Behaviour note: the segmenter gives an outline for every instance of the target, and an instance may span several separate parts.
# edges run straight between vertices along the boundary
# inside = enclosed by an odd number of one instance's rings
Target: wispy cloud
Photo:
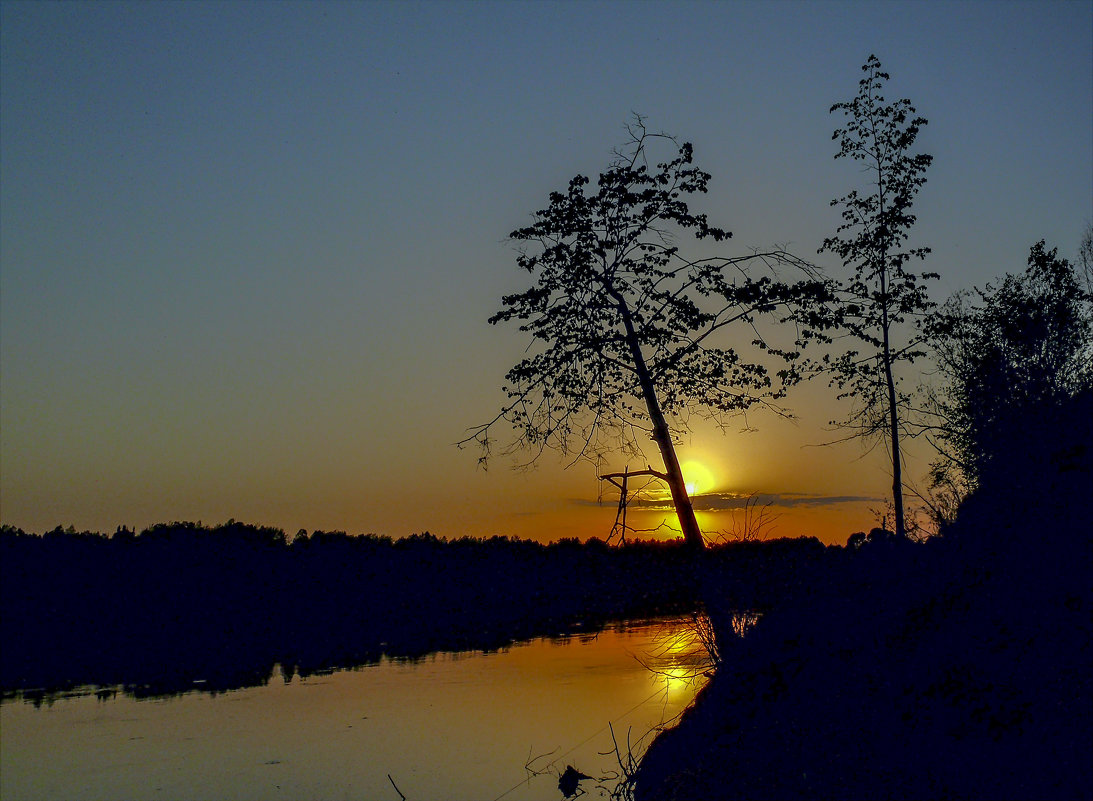
[[[708,511],[741,508],[750,502],[761,506],[770,505],[777,507],[788,508],[801,506],[808,507],[827,506],[850,503],[879,502],[881,499],[875,497],[842,495],[830,496],[801,493],[777,493],[771,494],[759,493],[752,496],[744,494],[726,493],[715,493],[695,497],[692,501],[696,510]]]
[[[732,493],[710,493],[693,496],[691,500],[695,511],[717,511],[739,509],[748,505],[771,506],[778,508],[809,507],[820,507],[863,502],[880,503],[882,499],[870,496],[838,495],[832,496],[803,493],[758,493],[754,494]],[[628,503],[628,507],[652,510],[669,510],[673,507],[669,496],[662,497],[632,497]],[[585,505],[599,502],[575,499],[574,503]],[[603,505],[616,504],[616,499],[604,498]]]

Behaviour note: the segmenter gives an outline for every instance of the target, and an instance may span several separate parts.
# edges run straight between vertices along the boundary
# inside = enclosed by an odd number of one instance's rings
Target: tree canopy
[[[660,450],[665,469],[643,471],[668,483],[684,535],[693,546],[703,544],[684,484],[666,415],[680,425],[680,413],[694,409],[715,416],[739,414],[758,404],[781,411],[777,402],[801,375],[797,366],[803,346],[817,334],[805,324],[790,328],[793,334],[776,341],[760,325],[763,317],[786,321],[788,305],[821,289],[804,263],[783,252],[757,253],[738,258],[688,256],[681,247],[681,239],[723,241],[732,235],[691,210],[689,197],[706,192],[711,176],[694,165],[692,145],[647,131],[640,119],[629,127],[630,140],[594,184],[584,175],[573,177],[565,191],[551,193],[549,206],[535,213],[533,223],[510,234],[523,247],[516,263],[535,278],[528,290],[504,297],[490,324],[514,322],[532,339],[528,355],[506,373],[507,401],[492,421],[472,429],[464,443],[477,442],[488,457],[494,425],[505,420],[516,434],[510,448],[530,448],[534,457],[550,447],[577,458],[600,458],[606,450],[620,449],[631,458],[642,458],[641,442],[651,436]],[[776,277],[775,268],[788,265],[801,269],[800,280],[789,284]],[[653,149],[671,151],[664,160],[650,164]]]
[[[934,394],[930,408],[935,420],[933,439],[942,457],[933,470],[934,485],[963,483],[962,492],[972,491],[985,484],[1012,487],[1025,483],[1022,477],[1049,468],[1043,462],[1057,456],[1068,444],[1082,441],[1074,429],[1083,417],[1093,416],[1089,400],[1093,387],[1093,297],[1084,287],[1076,268],[1042,240],[1031,247],[1024,273],[1007,275],[997,284],[955,294],[941,309],[929,329],[938,369],[945,382]]]

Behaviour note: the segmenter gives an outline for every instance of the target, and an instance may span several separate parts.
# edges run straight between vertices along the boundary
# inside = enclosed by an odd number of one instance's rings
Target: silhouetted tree
[[[756,327],[761,316],[775,314],[798,296],[815,290],[818,284],[806,278],[792,285],[775,280],[772,269],[778,265],[807,266],[787,254],[778,251],[736,259],[684,257],[675,241],[683,234],[720,241],[731,235],[709,224],[705,215],[692,213],[685,197],[706,191],[710,175],[694,166],[691,145],[646,130],[640,118],[629,129],[632,138],[592,189],[586,176],[573,177],[566,191],[551,193],[549,207],[536,213],[534,224],[511,233],[511,238],[527,244],[516,262],[536,278],[528,291],[503,297],[503,309],[489,319],[492,324],[515,321],[532,337],[534,351],[506,373],[508,401],[492,421],[475,428],[462,444],[477,442],[488,456],[492,426],[504,419],[517,432],[514,447],[531,448],[537,457],[548,446],[581,457],[600,453],[601,437],[608,428],[637,456],[637,435],[650,435],[659,448],[665,470],[638,471],[667,482],[686,543],[698,549],[704,544],[682,476],[668,419],[686,409],[701,409],[712,415],[740,413],[759,403],[770,407],[799,376],[794,367],[800,349],[813,334],[808,328],[796,328],[793,343],[781,348],[769,343]],[[747,341],[775,357],[780,369],[774,373],[762,361],[749,361],[721,335],[730,325],[747,329]],[[672,147],[673,157],[650,168],[648,150],[655,143]],[[765,270],[762,276],[752,276],[749,266]]]
[[[854,100],[834,104],[829,111],[843,113],[847,122],[832,135],[841,145],[835,158],[848,158],[863,165],[869,188],[861,192],[856,189],[831,203],[842,208],[842,223],[834,236],[826,238],[820,250],[837,254],[854,275],[837,286],[836,328],[849,343],[846,350],[824,359],[824,367],[831,370],[841,397],[857,400],[857,410],[842,425],[855,429],[858,436],[886,440],[891,454],[896,535],[905,536],[900,444],[901,413],[909,399],[900,389],[895,366],[923,355],[920,336],[907,334],[901,328],[906,321],[932,308],[922,280],[939,277],[932,273],[917,274],[908,269],[909,262],[926,258],[929,247],[907,248],[909,232],[916,219],[909,211],[933,157],[911,152],[921,127],[927,123],[906,98],[888,103],[881,93],[889,75],[881,70],[881,62],[872,54],[862,68],[865,74]]]
[[[1014,478],[1051,468],[1043,463],[1069,444],[1080,442],[1073,425],[1093,415],[1088,399],[1093,387],[1093,302],[1076,269],[1041,240],[1031,248],[1024,274],[1007,274],[999,284],[957,294],[945,303],[929,329],[940,373],[947,383],[933,395],[931,406],[936,422],[932,438],[942,457],[933,467],[932,483],[973,491],[985,483],[1012,487]]]

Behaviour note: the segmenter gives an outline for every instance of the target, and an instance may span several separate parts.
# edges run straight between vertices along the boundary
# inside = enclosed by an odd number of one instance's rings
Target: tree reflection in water
[[[641,752],[643,734],[673,721],[690,699],[685,687],[649,671],[638,661],[652,657],[680,623],[659,621],[646,624],[612,624],[597,633],[539,639],[490,653],[439,653],[412,660],[384,658],[371,666],[303,675],[273,668],[265,685],[217,695],[199,691],[159,700],[137,699],[122,693],[106,704],[89,695],[35,707],[24,703],[5,703],[1,708],[4,736],[3,797],[218,797],[395,798],[387,773],[408,798],[494,798],[513,787],[506,799],[558,799],[558,780],[568,764],[596,780],[580,782],[590,794],[620,766],[612,750],[614,733],[623,752]],[[531,755],[550,752],[544,774],[528,778],[522,767]]]

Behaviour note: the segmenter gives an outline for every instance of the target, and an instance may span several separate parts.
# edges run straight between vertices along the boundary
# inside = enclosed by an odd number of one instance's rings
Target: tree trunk
[[[667,425],[635,331],[632,318],[625,300],[616,293],[609,290],[616,301],[625,327],[627,342],[653,427],[653,438],[661,452],[668,484],[686,545],[695,551],[704,549],[705,545],[688,493]]]
[[[888,397],[888,404],[892,462],[893,462],[893,495],[895,522],[895,533],[898,538],[902,538],[906,536],[902,492],[901,463],[899,440],[899,432],[897,403],[890,354],[888,325],[885,323],[883,333],[883,361]]]
[[[879,262],[881,268],[879,273],[882,305],[882,354],[887,393],[893,474],[893,497],[896,537],[902,539],[905,535],[905,527],[902,488],[898,409],[891,359],[888,284],[888,249],[886,244],[881,250]],[[878,175],[877,180],[880,214],[883,219],[885,211],[885,172],[879,160],[876,167]],[[874,124],[873,132],[874,142],[877,137]]]
[[[686,487],[668,428],[659,409],[659,404],[654,396],[647,395],[646,399],[652,418],[655,412],[654,425],[654,438],[660,449],[665,465],[668,481],[677,515],[686,544],[692,549],[701,550],[705,545]]]

